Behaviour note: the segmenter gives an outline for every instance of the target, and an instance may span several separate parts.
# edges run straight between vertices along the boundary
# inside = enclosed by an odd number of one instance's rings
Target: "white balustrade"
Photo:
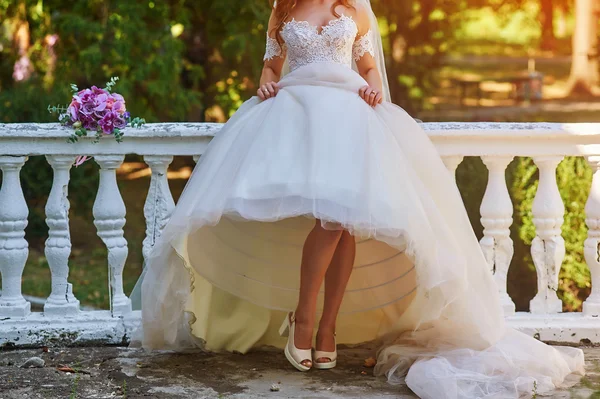
[[[100,168],[100,179],[98,193],[93,208],[94,222],[99,236],[107,247],[108,255],[109,286],[111,311],[115,314],[124,314],[131,311],[131,303],[128,297],[124,294],[122,274],[128,254],[128,248],[123,229],[125,223],[126,209],[117,184],[116,175],[116,170],[124,161],[124,155],[104,155],[94,157]]]
[[[146,235],[141,249],[146,259],[173,211],[174,202],[168,186],[167,171],[175,155],[192,156],[196,163],[222,125],[178,123],[174,124],[150,124],[141,129],[127,129],[124,142],[119,144],[107,138],[95,145],[91,136],[75,144],[67,143],[68,131],[56,124],[0,124],[0,169],[2,173],[0,192],[0,271],[2,278],[2,291],[0,295],[0,345],[43,345],[50,341],[67,344],[90,341],[112,344],[127,342],[134,326],[139,322],[140,312],[131,310],[131,304],[123,289],[123,272],[128,254],[128,244],[124,237],[126,209],[117,184],[116,172],[129,152],[141,155],[151,170],[150,186],[145,202]],[[438,150],[447,169],[453,175],[465,156],[481,157],[489,172],[489,180],[480,209],[484,235],[480,243],[489,267],[495,278],[508,324],[526,333],[544,340],[577,343],[583,340],[600,343],[600,124],[423,123],[423,127]],[[68,281],[69,268],[68,259],[71,251],[68,192],[69,174],[74,158],[82,153],[93,156],[100,167],[100,182],[93,208],[94,221],[99,236],[107,247],[111,311],[81,309]],[[589,234],[583,249],[592,274],[592,293],[583,305],[583,312],[561,313],[562,304],[556,294],[559,273],[565,250],[561,232],[564,208],[556,183],[556,167],[564,156],[582,156],[587,158],[594,171],[592,188],[586,207]],[[513,209],[505,178],[506,167],[515,156],[532,157],[539,169],[539,184],[532,210],[537,234],[531,250],[538,277],[538,289],[528,312],[515,312],[515,306],[506,289],[507,276],[513,254],[513,243],[510,237]],[[28,254],[28,245],[24,235],[28,212],[18,175],[27,158],[31,155],[45,155],[54,172],[53,183],[46,207],[49,235],[46,241],[45,253],[52,275],[52,291],[45,303],[44,312],[30,312],[30,304],[21,294],[21,283]]]
[[[564,207],[558,188],[556,178],[556,168],[563,158],[562,156],[541,156],[533,158],[539,170],[539,184],[532,208],[533,222],[536,228],[536,236],[532,242],[531,253],[536,268],[538,292],[530,303],[530,309],[532,313],[557,313],[562,311],[562,302],[557,295],[559,274],[565,254],[565,247],[564,240],[561,235],[561,228],[563,223]]]
[[[144,265],[146,264],[151,250],[159,237],[173,210],[175,205],[168,183],[167,174],[167,168],[173,160],[173,156],[162,156],[149,155],[144,157],[144,159],[151,169],[151,180],[149,190],[144,207],[144,214],[146,221],[146,236],[143,242],[143,251]]]
[[[455,179],[456,176],[456,171],[458,167],[462,162],[464,158],[463,156],[458,155],[453,155],[451,156],[443,156],[442,159],[446,167],[450,172]]]
[[[24,230],[27,225],[28,209],[21,186],[19,176],[20,170],[28,158],[23,156],[0,156],[0,170],[2,170],[2,186],[0,190],[0,271],[2,275],[2,294],[0,298],[0,317],[26,317],[30,312],[30,303],[23,298],[21,288],[22,275],[29,252]]]
[[[588,161],[594,173],[589,197],[585,207],[586,217],[586,223],[588,227],[588,236],[584,244],[584,256],[591,273],[592,285],[592,290],[591,294],[583,304],[583,314],[596,317],[600,316],[600,156],[590,156]]]
[[[53,170],[54,175],[52,186],[46,207],[46,222],[49,228],[49,236],[45,244],[45,255],[51,271],[52,281],[52,290],[44,306],[44,313],[67,316],[79,314],[79,302],[73,294],[72,285],[67,281],[69,272],[68,260],[71,252],[71,245],[69,225],[69,211],[68,188],[70,176],[70,170],[75,160],[74,156],[51,155],[46,157]]]
[[[505,171],[513,156],[483,156],[482,160],[488,169],[489,175],[487,187],[480,207],[481,221],[484,228],[484,235],[480,242],[483,252],[497,283],[505,315],[512,315],[515,311],[515,305],[507,292],[507,275],[514,251],[512,239],[510,237],[510,227],[512,223],[513,206],[506,183]]]

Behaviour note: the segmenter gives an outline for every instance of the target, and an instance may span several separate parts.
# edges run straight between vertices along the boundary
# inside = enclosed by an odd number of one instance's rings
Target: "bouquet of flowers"
[[[113,135],[117,142],[121,142],[123,138],[123,133],[122,129],[128,126],[135,127],[141,127],[146,121],[141,118],[133,118],[126,110],[125,100],[121,94],[111,92],[119,78],[113,76],[104,89],[93,86],[89,89],[79,90],[77,86],[72,83],[71,88],[74,92],[71,103],[67,106],[48,106],[49,113],[59,113],[59,122],[63,125],[75,129],[73,134],[69,137],[68,141],[73,143],[78,141],[79,137],[85,137],[90,130],[95,133],[95,144],[105,135]]]

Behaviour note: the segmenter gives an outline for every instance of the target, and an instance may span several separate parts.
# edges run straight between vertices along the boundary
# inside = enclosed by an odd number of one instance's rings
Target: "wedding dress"
[[[458,189],[427,135],[406,112],[388,101],[372,109],[357,93],[367,82],[352,69],[352,62],[367,54],[375,54],[379,36],[375,27],[360,38],[353,18],[343,15],[320,29],[306,22],[293,20],[281,29],[285,47],[268,37],[266,58],[287,57],[290,72],[281,81],[278,96],[262,102],[255,97],[246,102],[216,136],[197,165],[146,266],[141,286],[142,323],[132,340],[147,349],[178,349],[198,345],[210,350],[247,351],[267,344],[282,347],[286,341],[277,335],[277,326],[297,304],[302,246],[317,217],[327,229],[341,225],[355,236],[357,245],[356,261],[337,322],[339,344],[355,344],[377,339],[383,342],[375,372],[393,383],[405,383],[421,398],[511,398],[548,392],[565,384],[569,374],[583,374],[583,352],[577,348],[553,348],[505,326],[497,289],[466,214]]]

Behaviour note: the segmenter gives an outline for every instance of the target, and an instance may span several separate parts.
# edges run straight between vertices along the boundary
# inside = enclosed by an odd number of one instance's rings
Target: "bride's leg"
[[[315,319],[317,300],[318,294],[328,268],[331,262],[343,232],[342,230],[327,230],[322,227],[320,220],[317,220],[315,226],[309,234],[304,244],[301,268],[300,292],[298,306],[296,310],[295,346],[299,349],[308,349],[312,347],[312,341]]]
[[[331,352],[335,351],[335,342],[334,335],[336,327],[336,320],[347,285],[353,269],[356,251],[356,245],[354,237],[347,231],[344,231],[341,238],[335,253],[331,264],[326,272],[325,281],[325,293],[324,308],[317,335],[316,348],[320,351]],[[322,361],[328,361],[323,358]]]

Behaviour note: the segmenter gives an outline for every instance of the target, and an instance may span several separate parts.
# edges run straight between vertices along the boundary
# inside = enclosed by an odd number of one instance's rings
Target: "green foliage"
[[[425,2],[417,0],[397,1],[372,0],[374,10],[380,17],[380,25],[384,43],[384,49],[387,55],[387,66],[391,92],[395,102],[410,112],[426,106],[425,100],[438,85],[435,71],[441,66],[442,59],[449,49],[449,45],[453,39],[453,32],[460,22],[460,12],[467,7],[466,3],[459,1],[434,0]]]
[[[539,40],[542,35],[536,20],[538,5],[531,3],[516,11],[504,14],[504,18],[499,18],[499,14],[491,7],[487,7],[480,9],[467,10],[463,15],[465,19],[463,23],[455,32],[455,36],[458,41],[463,44],[475,41],[479,41],[498,42],[510,44],[528,45]]]
[[[0,2],[0,14],[8,16],[10,21],[27,24],[31,38],[28,53],[34,68],[32,76],[24,82],[16,82],[12,77],[13,65],[20,55],[11,42],[13,37],[8,27],[9,23],[4,22],[5,34],[0,40],[3,49],[0,55],[0,102],[5,107],[0,118],[1,122],[19,122],[50,121],[54,119],[43,112],[46,108],[39,103],[63,103],[70,99],[69,85],[74,82],[77,87],[88,87],[105,81],[111,76],[118,75],[121,79],[119,91],[128,101],[127,107],[132,114],[143,115],[148,121],[186,121],[188,111],[199,103],[199,94],[181,85],[181,78],[184,68],[184,43],[172,35],[171,26],[176,21],[186,19],[187,11],[184,7],[174,7],[166,2],[73,1],[50,0],[44,1],[22,0],[18,2]],[[54,34],[58,35],[58,40],[52,48],[47,45],[46,38]]]

